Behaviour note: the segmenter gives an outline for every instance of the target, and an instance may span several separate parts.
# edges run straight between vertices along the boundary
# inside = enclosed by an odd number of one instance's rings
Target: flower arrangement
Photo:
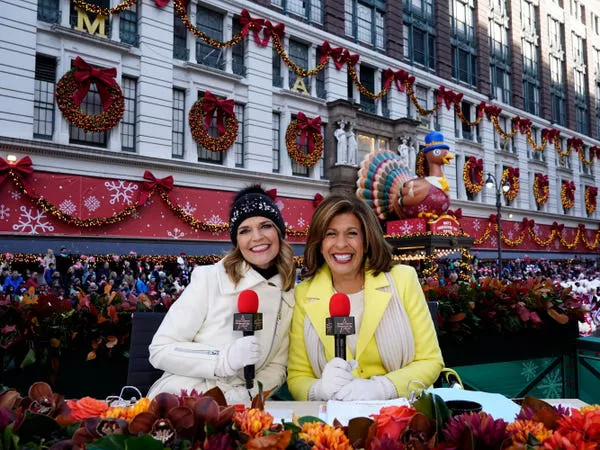
[[[472,195],[477,193],[481,191],[483,187],[484,183],[483,170],[483,160],[470,156],[465,162],[463,170],[463,179],[465,187],[467,192]]]
[[[534,177],[533,190],[534,197],[536,202],[539,206],[543,206],[548,200],[549,196],[549,183],[548,176],[541,173],[535,173]]]
[[[585,406],[579,410],[553,406],[532,397],[525,397],[520,412],[510,424],[485,412],[462,413],[453,417],[446,403],[437,394],[423,393],[412,405],[382,407],[378,414],[351,419],[346,428],[334,420],[334,425],[329,425],[315,417],[307,416],[275,424],[273,417],[264,410],[265,394],[261,392],[254,398],[250,407],[227,405],[223,393],[216,387],[202,394],[182,391],[180,395],[161,393],[152,400],[142,399],[144,406],[132,417],[124,418],[107,417],[104,413],[110,406],[105,402],[92,399],[71,400],[67,402],[46,384],[38,382],[31,386],[26,399],[10,388],[0,394],[0,432],[8,450],[52,448],[56,450],[70,448],[148,449],[259,450],[304,450],[473,449],[501,449],[596,448],[600,442],[600,405]]]
[[[504,186],[508,183],[509,188],[507,192],[503,192],[504,197],[509,201],[513,201],[517,196],[519,192],[520,188],[519,178],[520,176],[520,172],[519,168],[511,167],[504,169],[500,185]]]

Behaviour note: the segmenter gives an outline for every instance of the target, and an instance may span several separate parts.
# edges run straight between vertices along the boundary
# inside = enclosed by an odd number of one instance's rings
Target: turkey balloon
[[[448,181],[443,172],[443,166],[449,163],[454,157],[450,152],[449,146],[445,143],[443,134],[439,132],[431,132],[425,136],[425,144],[417,157],[416,170],[417,174],[413,174],[407,166],[406,161],[394,152],[387,150],[370,153],[362,160],[358,174],[356,195],[370,205],[381,220],[395,218],[409,218],[422,217],[434,219],[446,213],[450,205],[449,188]]]

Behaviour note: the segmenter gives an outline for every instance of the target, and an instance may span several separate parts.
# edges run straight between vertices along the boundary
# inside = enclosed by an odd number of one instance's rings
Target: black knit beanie
[[[273,200],[264,190],[260,185],[253,185],[238,192],[235,197],[232,204],[229,216],[229,223],[230,237],[233,244],[237,247],[237,231],[240,224],[245,220],[252,217],[265,217],[273,222],[281,232],[282,237],[285,237],[286,232],[283,218],[279,209]]]

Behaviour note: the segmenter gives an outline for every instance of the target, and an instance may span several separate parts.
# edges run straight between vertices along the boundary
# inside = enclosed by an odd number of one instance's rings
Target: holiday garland
[[[597,205],[597,200],[598,188],[594,186],[585,186],[585,193],[584,197],[585,201],[586,212],[590,215],[594,213],[596,209]]]
[[[563,208],[567,210],[571,209],[574,205],[574,193],[576,189],[574,183],[575,182],[563,180],[561,184],[561,200]]]
[[[513,201],[517,196],[519,192],[520,188],[520,184],[519,180],[520,174],[520,169],[516,168],[509,167],[504,170],[502,176],[500,185],[505,186],[508,182],[509,188],[507,192],[503,192],[504,197],[509,201]]]
[[[473,195],[481,191],[483,187],[484,183],[483,174],[483,160],[479,158],[479,160],[472,156],[469,156],[465,162],[463,170],[463,179],[466,190],[469,194]]]
[[[228,149],[235,143],[238,132],[238,123],[237,118],[233,109],[233,100],[219,100],[208,91],[204,93],[204,98],[195,102],[192,107],[189,114],[189,120],[190,130],[194,141],[208,150],[216,152],[222,152]],[[211,136],[208,132],[208,128],[212,122],[214,112],[218,113],[216,123],[219,136],[215,137]]]
[[[78,56],[74,63],[75,67],[66,73],[58,82],[55,94],[58,106],[67,122],[87,132],[101,132],[110,130],[118,124],[124,114],[124,96],[118,84],[112,79],[116,74],[116,69],[97,69],[90,66]],[[103,107],[103,111],[99,114],[93,115],[84,113],[80,105],[87,94],[91,82],[96,83]]]
[[[537,205],[542,206],[548,201],[549,195],[549,185],[548,176],[540,173],[535,173],[534,177],[533,188],[534,199],[535,199]]]
[[[299,112],[296,118],[291,121],[287,128],[285,137],[286,147],[289,155],[293,161],[300,165],[307,167],[312,167],[321,159],[323,151],[323,137],[321,131],[321,118],[308,119],[302,112]],[[307,141],[308,152],[306,153],[298,146],[298,139],[301,146]]]

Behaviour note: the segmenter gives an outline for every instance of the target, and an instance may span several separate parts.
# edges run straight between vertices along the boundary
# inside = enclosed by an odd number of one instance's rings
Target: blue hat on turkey
[[[449,150],[450,148],[444,141],[444,135],[440,132],[435,131],[428,133],[425,137],[425,145],[422,150],[423,153],[429,152],[429,151],[437,149],[444,149]]]

